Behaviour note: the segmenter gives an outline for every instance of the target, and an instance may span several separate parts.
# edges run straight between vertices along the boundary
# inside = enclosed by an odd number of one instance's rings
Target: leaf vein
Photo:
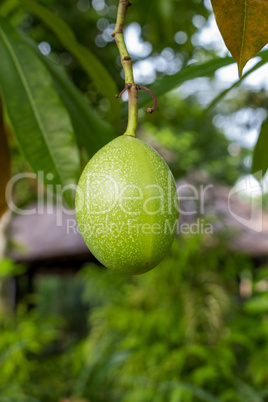
[[[245,41],[246,27],[247,13],[247,9],[248,3],[247,5],[247,0],[244,0],[244,11],[243,26],[242,37],[240,53],[239,64],[239,74],[241,77],[242,73],[241,69],[243,53],[244,49]]]

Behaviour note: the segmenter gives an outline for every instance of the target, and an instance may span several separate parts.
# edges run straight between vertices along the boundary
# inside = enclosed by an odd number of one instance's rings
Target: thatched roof
[[[9,236],[15,246],[7,250],[7,255],[19,262],[23,262],[59,260],[70,260],[91,259],[92,257],[77,228],[76,218],[74,213],[66,214],[61,209],[57,210],[55,206],[44,207],[42,213],[37,213],[27,216],[17,215],[12,217],[8,230]],[[27,207],[28,210],[34,209],[38,209],[38,205],[34,204]]]
[[[254,196],[251,200],[239,195],[242,193],[234,188],[209,182],[208,180],[203,178],[203,180],[194,178],[192,181],[181,181],[178,183],[179,195],[193,195],[193,191],[190,190],[192,184],[197,191],[200,198],[189,203],[189,200],[181,200],[181,211],[196,210],[196,212],[189,215],[180,215],[180,228],[184,222],[193,222],[197,220],[212,223],[214,234],[223,234],[230,249],[235,249],[255,257],[263,257],[268,256],[268,213],[260,207],[258,199]]]
[[[268,256],[268,213],[263,211],[259,208],[253,207],[248,201],[238,198],[237,194],[232,194],[229,187],[213,183],[209,185],[208,180],[178,181],[179,194],[181,198],[188,196],[188,199],[181,199],[181,214],[179,228],[179,232],[187,232],[194,222],[198,222],[199,230],[205,230],[206,225],[211,225],[214,234],[225,231],[225,238],[229,239],[229,248],[240,250],[255,257],[261,257]],[[79,260],[84,261],[93,259],[77,229],[75,215],[65,213],[50,205],[40,214],[36,213],[29,216],[13,215],[8,228],[9,237],[13,246],[7,250],[7,254],[17,261],[31,262],[61,260]],[[27,209],[37,208],[37,205],[29,205]],[[192,227],[194,233],[198,229],[197,225]],[[214,237],[209,232],[207,236]],[[194,184],[196,191],[192,189]]]

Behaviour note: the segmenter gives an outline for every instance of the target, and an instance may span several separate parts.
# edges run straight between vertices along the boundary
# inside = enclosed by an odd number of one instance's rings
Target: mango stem
[[[121,59],[121,63],[124,71],[126,88],[128,92],[128,122],[126,130],[124,134],[125,135],[136,137],[137,126],[138,122],[138,89],[135,84],[133,74],[133,69],[132,60],[128,52],[124,39],[123,32],[127,10],[131,3],[127,0],[119,0],[116,24],[115,29],[112,35],[115,39],[119,52]]]

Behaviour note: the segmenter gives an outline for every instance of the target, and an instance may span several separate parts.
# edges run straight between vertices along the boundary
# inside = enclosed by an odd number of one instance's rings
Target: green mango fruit
[[[169,168],[160,155],[151,147],[137,138],[123,135],[110,142],[95,154],[85,167],[78,184],[76,196],[76,213],[79,230],[92,254],[106,267],[115,271],[128,274],[139,274],[149,271],[161,261],[169,249],[176,234],[179,215],[179,205],[175,181]]]

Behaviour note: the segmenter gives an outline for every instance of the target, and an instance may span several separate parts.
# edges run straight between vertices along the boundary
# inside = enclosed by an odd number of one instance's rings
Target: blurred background
[[[140,94],[138,137],[152,145],[168,163],[175,177],[181,202],[181,215],[178,235],[169,254],[157,268],[147,274],[135,277],[126,277],[109,271],[101,266],[90,254],[77,230],[74,212],[62,207],[53,196],[36,178],[22,154],[10,129],[8,139],[12,159],[12,175],[25,174],[12,185],[12,199],[18,213],[6,212],[0,221],[0,402],[191,402],[198,401],[255,402],[268,401],[268,246],[267,179],[261,184],[251,175],[252,152],[262,124],[267,114],[267,64],[253,72],[259,56],[250,61],[244,72],[253,71],[239,83],[237,68],[232,59],[223,67],[180,79],[190,65],[210,65],[229,56],[215,23],[210,2],[198,0],[135,0],[128,11],[125,32],[126,43],[134,64],[135,83],[158,89],[158,110],[151,115],[146,114],[146,107],[152,101]],[[122,134],[126,123],[127,97],[113,100],[122,106],[122,119],[113,119],[111,99],[105,98],[94,81],[90,79],[75,57],[41,19],[20,6],[19,1],[0,2],[0,13],[27,38],[36,42],[42,55],[66,70],[69,77],[83,95],[85,101],[103,121],[111,123],[117,135]],[[92,51],[105,66],[121,90],[125,86],[118,51],[111,35],[116,23],[117,0],[41,0],[41,4],[65,21],[74,33],[78,41]],[[81,141],[81,170],[90,156]],[[100,139],[97,149],[104,145]],[[36,211],[29,214],[20,211]]]

